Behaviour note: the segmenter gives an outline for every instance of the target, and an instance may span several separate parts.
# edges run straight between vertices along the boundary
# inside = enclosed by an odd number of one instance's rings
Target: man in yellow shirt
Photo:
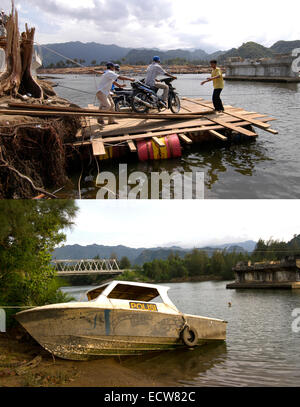
[[[221,99],[220,97],[221,93],[224,88],[224,81],[222,71],[221,69],[217,67],[217,61],[213,59],[210,63],[210,64],[212,68],[212,74],[211,78],[206,78],[208,79],[204,81],[200,84],[203,85],[211,81],[213,81],[214,90],[213,97],[213,101],[214,107],[216,112],[223,112],[224,110],[223,104]]]

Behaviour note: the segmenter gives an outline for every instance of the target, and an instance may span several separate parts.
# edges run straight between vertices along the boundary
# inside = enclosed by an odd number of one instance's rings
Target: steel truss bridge
[[[123,273],[123,270],[120,270],[117,260],[113,259],[95,259],[91,260],[87,259],[80,260],[55,260],[51,262],[54,266],[58,276],[65,276],[88,275],[100,274],[105,275],[119,275]]]

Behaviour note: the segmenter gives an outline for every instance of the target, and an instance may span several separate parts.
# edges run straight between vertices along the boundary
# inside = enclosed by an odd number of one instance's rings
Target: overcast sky
[[[300,39],[300,26],[299,22],[300,6],[299,0],[286,0],[282,2],[272,0],[253,0],[247,3],[235,0],[217,0],[204,2],[197,0],[83,0],[21,0],[15,3],[20,13],[20,22],[23,28],[25,21],[37,28],[36,40],[41,43],[76,41],[88,42],[93,41],[105,44],[115,44],[128,47],[156,47],[162,49],[189,48],[201,48],[207,51],[222,50],[240,46],[243,42],[256,41],[268,46],[279,40],[295,40]],[[10,0],[1,0],[1,7],[9,10]]]
[[[83,245],[96,244],[112,246],[117,245],[123,245],[136,248],[141,247],[147,248],[161,246],[202,247],[208,245],[214,245],[226,243],[234,243],[249,240],[257,241],[261,237],[267,240],[271,237],[287,241],[300,232],[299,201],[252,200],[178,201],[111,201],[78,201],[80,209],[75,226],[72,231],[67,232],[67,244],[78,244]]]

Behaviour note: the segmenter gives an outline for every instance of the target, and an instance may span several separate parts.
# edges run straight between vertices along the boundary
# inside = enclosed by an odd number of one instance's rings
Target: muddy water
[[[205,198],[211,198],[228,199],[235,198],[239,199],[300,198],[300,101],[299,84],[285,84],[234,82],[227,82],[223,95],[223,101],[228,104],[276,117],[277,121],[272,123],[272,127],[279,131],[279,135],[274,135],[258,130],[260,136],[256,141],[244,144],[227,146],[195,146],[187,147],[181,159],[156,162],[141,163],[133,159],[128,163],[128,172],[142,171],[148,174],[162,170],[172,173],[176,171],[183,172],[205,172]],[[84,93],[60,87],[55,88],[59,95],[65,97],[82,106],[95,102],[95,91],[97,87],[97,79],[92,76],[82,76],[66,75],[55,78],[58,84],[88,92]],[[180,75],[175,84],[181,96],[211,98],[211,86],[200,87],[200,80],[208,75]],[[95,198],[98,191],[95,186],[97,171],[95,167],[87,169],[85,176],[91,176],[82,182],[82,192],[83,198]],[[77,188],[79,173],[72,178],[74,187],[65,188],[60,197],[78,197]],[[113,172],[118,178],[119,170],[114,163],[101,163],[101,170]]]
[[[141,372],[163,382],[167,382],[173,385],[194,386],[300,386],[300,333],[293,333],[292,326],[294,318],[292,316],[293,309],[300,308],[300,292],[284,290],[261,290],[233,291],[225,289],[226,283],[222,282],[207,282],[203,283],[190,283],[170,284],[170,297],[180,310],[186,313],[218,318],[228,321],[227,343],[216,346],[206,346],[193,351],[185,351],[167,352],[154,356],[133,357],[122,363],[136,371]],[[78,300],[89,287],[70,287],[63,290],[69,292]],[[227,306],[230,301],[233,307]]]

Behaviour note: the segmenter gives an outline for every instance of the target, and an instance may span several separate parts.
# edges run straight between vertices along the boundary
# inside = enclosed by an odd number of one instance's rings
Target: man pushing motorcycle
[[[115,72],[116,68],[113,63],[109,62],[107,65],[107,69],[104,73],[97,71],[94,72],[102,74],[102,76],[100,80],[99,85],[98,91],[96,95],[99,101],[100,105],[100,110],[109,111],[111,112],[115,110],[115,105],[110,93],[112,88],[113,84],[117,85],[117,79],[134,82],[136,80],[125,76],[121,76]],[[113,116],[108,116],[108,124],[117,124]],[[104,120],[99,118],[98,123],[104,126]]]
[[[154,58],[153,56],[153,62],[147,69],[146,77],[145,80],[145,84],[150,87],[153,88],[163,89],[162,101],[164,102],[165,106],[166,108],[169,94],[169,87],[168,85],[157,80],[156,80],[159,75],[165,75],[174,79],[178,79],[175,76],[165,71],[160,64],[160,58],[159,56],[155,56]]]

